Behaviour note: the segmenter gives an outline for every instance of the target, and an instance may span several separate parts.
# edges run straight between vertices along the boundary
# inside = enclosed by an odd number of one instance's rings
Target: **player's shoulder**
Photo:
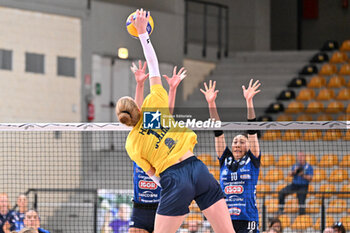
[[[229,159],[230,160],[231,160],[230,164],[233,160],[233,155],[230,149],[226,146],[225,150],[223,151],[222,155],[217,157],[219,161],[220,165],[221,168],[223,164],[224,166],[224,163],[226,163],[225,161]]]
[[[154,84],[156,85],[152,85],[150,89],[151,89],[151,92],[158,91],[166,91],[163,86],[164,85],[158,84]]]
[[[167,92],[164,87],[160,84],[156,84],[151,86],[151,96],[158,96],[162,98],[166,98],[168,96]]]
[[[233,154],[231,150],[230,150],[228,146],[227,145],[222,155],[222,157],[226,157],[224,158],[229,157],[233,156]]]
[[[307,163],[306,162],[305,167],[306,169],[313,170],[313,168],[311,164]]]
[[[257,157],[253,154],[251,150],[248,150],[245,156],[245,161],[246,161],[245,165],[246,163],[247,165],[248,161],[251,161],[251,163],[249,163],[252,168],[254,167],[254,168],[258,169],[260,168],[261,160],[261,154],[259,151],[259,156]]]

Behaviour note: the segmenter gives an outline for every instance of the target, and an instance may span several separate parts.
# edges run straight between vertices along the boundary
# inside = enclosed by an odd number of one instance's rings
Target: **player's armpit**
[[[150,170],[152,166],[148,161],[141,157],[131,156],[130,156],[133,161],[140,167],[144,170],[142,171],[146,171],[145,172]]]

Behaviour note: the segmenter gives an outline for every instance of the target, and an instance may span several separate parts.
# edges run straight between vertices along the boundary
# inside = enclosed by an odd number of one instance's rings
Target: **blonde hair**
[[[140,119],[141,115],[138,107],[133,99],[129,97],[123,97],[118,100],[118,101],[116,105],[116,114],[120,122],[128,126],[135,126]]]

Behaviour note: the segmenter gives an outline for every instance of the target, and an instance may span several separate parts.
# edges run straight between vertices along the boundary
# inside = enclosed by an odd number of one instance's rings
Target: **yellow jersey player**
[[[126,141],[126,149],[130,157],[134,161],[157,183],[162,187],[160,203],[157,210],[154,233],[175,232],[179,228],[189,210],[190,203],[195,200],[201,210],[211,224],[216,233],[234,233],[227,206],[224,199],[224,195],[218,183],[210,173],[205,165],[193,155],[193,150],[198,138],[194,132],[184,127],[179,127],[169,113],[168,95],[162,84],[159,72],[158,61],[146,29],[150,12],[146,17],[146,12],[141,9],[136,11],[136,19],[131,20],[137,30],[147,63],[149,68],[151,91],[144,101],[140,110],[134,99],[125,96],[119,99],[116,106],[116,113],[120,122],[129,126],[133,127]],[[161,116],[165,117],[171,123],[163,127],[161,120]],[[184,75],[180,69],[179,76]]]

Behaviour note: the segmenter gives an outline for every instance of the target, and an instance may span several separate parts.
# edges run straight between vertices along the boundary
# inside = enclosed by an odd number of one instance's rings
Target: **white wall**
[[[80,20],[75,18],[22,10],[0,7],[0,48],[5,49],[12,50],[12,71],[0,70],[0,85],[3,89],[0,93],[0,121],[5,122],[78,122],[81,118],[79,104],[80,106],[81,64],[81,27]],[[37,53],[45,55],[44,70],[44,74],[37,74],[25,72],[25,52]],[[76,78],[57,76],[57,56],[72,57],[76,59]]]

